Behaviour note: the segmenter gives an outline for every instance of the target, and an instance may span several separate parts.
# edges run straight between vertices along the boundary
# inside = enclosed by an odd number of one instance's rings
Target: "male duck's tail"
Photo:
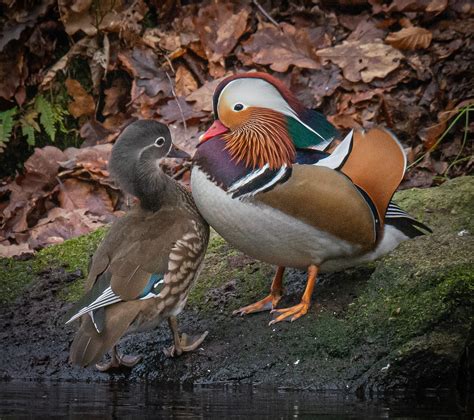
[[[385,223],[392,226],[410,238],[412,238],[430,233],[432,233],[432,231],[429,227],[415,219],[403,210],[397,205],[390,200],[385,216]]]

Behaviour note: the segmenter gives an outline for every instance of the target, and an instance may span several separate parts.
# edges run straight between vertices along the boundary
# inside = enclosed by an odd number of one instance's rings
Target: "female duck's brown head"
[[[267,163],[271,169],[279,168],[284,165],[291,166],[295,158],[295,148],[311,146],[320,150],[326,147],[329,142],[314,126],[319,124],[314,119],[313,111],[307,110],[285,86],[277,79],[267,74],[258,72],[231,76],[221,82],[214,93],[213,102],[215,120],[213,124],[201,137],[201,143],[221,134],[226,143],[226,147],[233,159],[250,167],[262,167]]]

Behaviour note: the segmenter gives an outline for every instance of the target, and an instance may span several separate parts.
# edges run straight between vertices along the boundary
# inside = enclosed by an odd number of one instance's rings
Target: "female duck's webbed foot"
[[[168,320],[169,326],[172,332],[173,336],[174,344],[168,348],[163,349],[164,354],[168,357],[173,357],[180,356],[184,352],[189,352],[194,350],[199,347],[204,340],[208,336],[208,331],[205,331],[202,335],[189,336],[183,332],[180,338],[177,320],[175,316],[171,316]]]
[[[278,267],[275,275],[273,279],[271,287],[271,291],[269,295],[263,299],[255,303],[238,309],[233,311],[232,315],[240,315],[242,316],[247,314],[265,311],[274,309],[280,300],[283,294],[282,283],[285,267]]]
[[[270,312],[275,315],[273,320],[269,322],[269,325],[272,325],[283,320],[292,322],[301,317],[307,313],[309,309],[311,301],[311,296],[313,291],[317,276],[318,271],[318,267],[314,265],[308,266],[308,276],[306,288],[300,303],[292,307],[280,309],[275,309]]]
[[[119,353],[115,345],[112,350],[111,358],[109,361],[96,364],[96,367],[99,371],[104,372],[109,370],[113,368],[118,368],[123,366],[131,368],[141,361],[141,356],[125,355]]]

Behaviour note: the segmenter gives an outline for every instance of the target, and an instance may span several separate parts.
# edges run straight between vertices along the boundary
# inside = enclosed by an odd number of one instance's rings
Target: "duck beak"
[[[220,120],[216,119],[209,129],[203,134],[199,137],[200,144],[216,136],[224,133],[229,131],[229,128],[228,128],[221,123]]]
[[[189,154],[182,150],[178,148],[173,144],[172,144],[171,148],[167,156],[171,158],[180,158],[184,159],[192,157]]]

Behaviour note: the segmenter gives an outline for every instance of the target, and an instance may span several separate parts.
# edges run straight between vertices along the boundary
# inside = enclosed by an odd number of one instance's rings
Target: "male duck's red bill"
[[[216,119],[209,129],[203,134],[201,135],[199,139],[200,143],[202,143],[208,140],[221,134],[223,134],[229,131],[229,128],[228,128],[221,123],[218,119]]]

